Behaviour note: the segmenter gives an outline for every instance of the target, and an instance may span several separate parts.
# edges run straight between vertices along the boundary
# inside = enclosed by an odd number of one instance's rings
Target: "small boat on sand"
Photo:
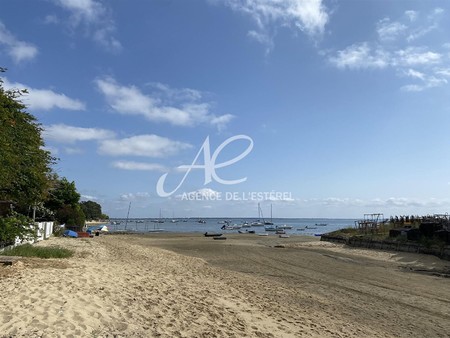
[[[211,233],[205,232],[204,235],[206,237],[218,237],[222,236],[222,233]]]
[[[253,234],[256,232],[253,230],[246,230],[244,231],[238,230],[238,233],[243,234]]]
[[[278,229],[291,229],[294,227],[291,225],[284,224],[284,225],[277,226]]]
[[[216,236],[212,238],[215,240],[225,240],[228,238],[224,237]]]

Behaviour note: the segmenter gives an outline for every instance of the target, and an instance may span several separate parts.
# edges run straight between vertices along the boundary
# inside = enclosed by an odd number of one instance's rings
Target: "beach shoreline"
[[[289,238],[267,237],[248,234],[227,234],[227,240],[217,241],[197,233],[157,233],[149,235],[103,235],[93,238],[51,238],[36,244],[42,246],[58,245],[73,249],[76,253],[74,257],[64,260],[25,259],[11,267],[0,267],[1,309],[0,337],[76,337],[83,336],[114,337],[387,337],[445,337],[450,330],[450,312],[447,299],[450,289],[448,279],[432,273],[449,269],[449,263],[432,256],[347,248],[338,244],[320,242],[317,238],[297,236]],[[430,274],[413,272],[426,269]]]

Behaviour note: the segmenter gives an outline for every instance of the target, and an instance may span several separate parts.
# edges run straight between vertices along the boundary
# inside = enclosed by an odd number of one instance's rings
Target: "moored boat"
[[[211,233],[205,232],[204,235],[206,237],[218,237],[222,236],[222,233]]]

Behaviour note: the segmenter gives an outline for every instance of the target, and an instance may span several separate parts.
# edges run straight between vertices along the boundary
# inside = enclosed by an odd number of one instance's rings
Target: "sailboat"
[[[249,225],[254,226],[264,226],[264,222],[260,220],[261,216],[261,212],[260,203],[258,203],[258,219],[254,221]]]
[[[160,208],[159,217],[159,218],[155,220],[154,219],[154,223],[163,223],[165,222],[163,218],[162,217],[161,209]]]
[[[164,229],[158,228],[157,227],[156,223],[164,223],[164,221],[161,216],[161,208],[160,211],[160,215],[159,219],[154,221],[154,228],[148,231],[151,232],[158,232],[165,231]]]
[[[271,216],[270,221],[264,221],[264,225],[273,225],[274,223],[273,224],[272,213],[272,203],[271,205]]]
[[[172,218],[171,223],[177,223],[178,221],[179,220],[175,219],[174,215],[174,211],[172,214]]]

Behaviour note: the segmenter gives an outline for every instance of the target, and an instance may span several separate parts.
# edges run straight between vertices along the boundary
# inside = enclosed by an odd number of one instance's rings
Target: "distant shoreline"
[[[95,225],[105,224],[109,224],[109,221],[87,221],[84,223],[88,226]]]

